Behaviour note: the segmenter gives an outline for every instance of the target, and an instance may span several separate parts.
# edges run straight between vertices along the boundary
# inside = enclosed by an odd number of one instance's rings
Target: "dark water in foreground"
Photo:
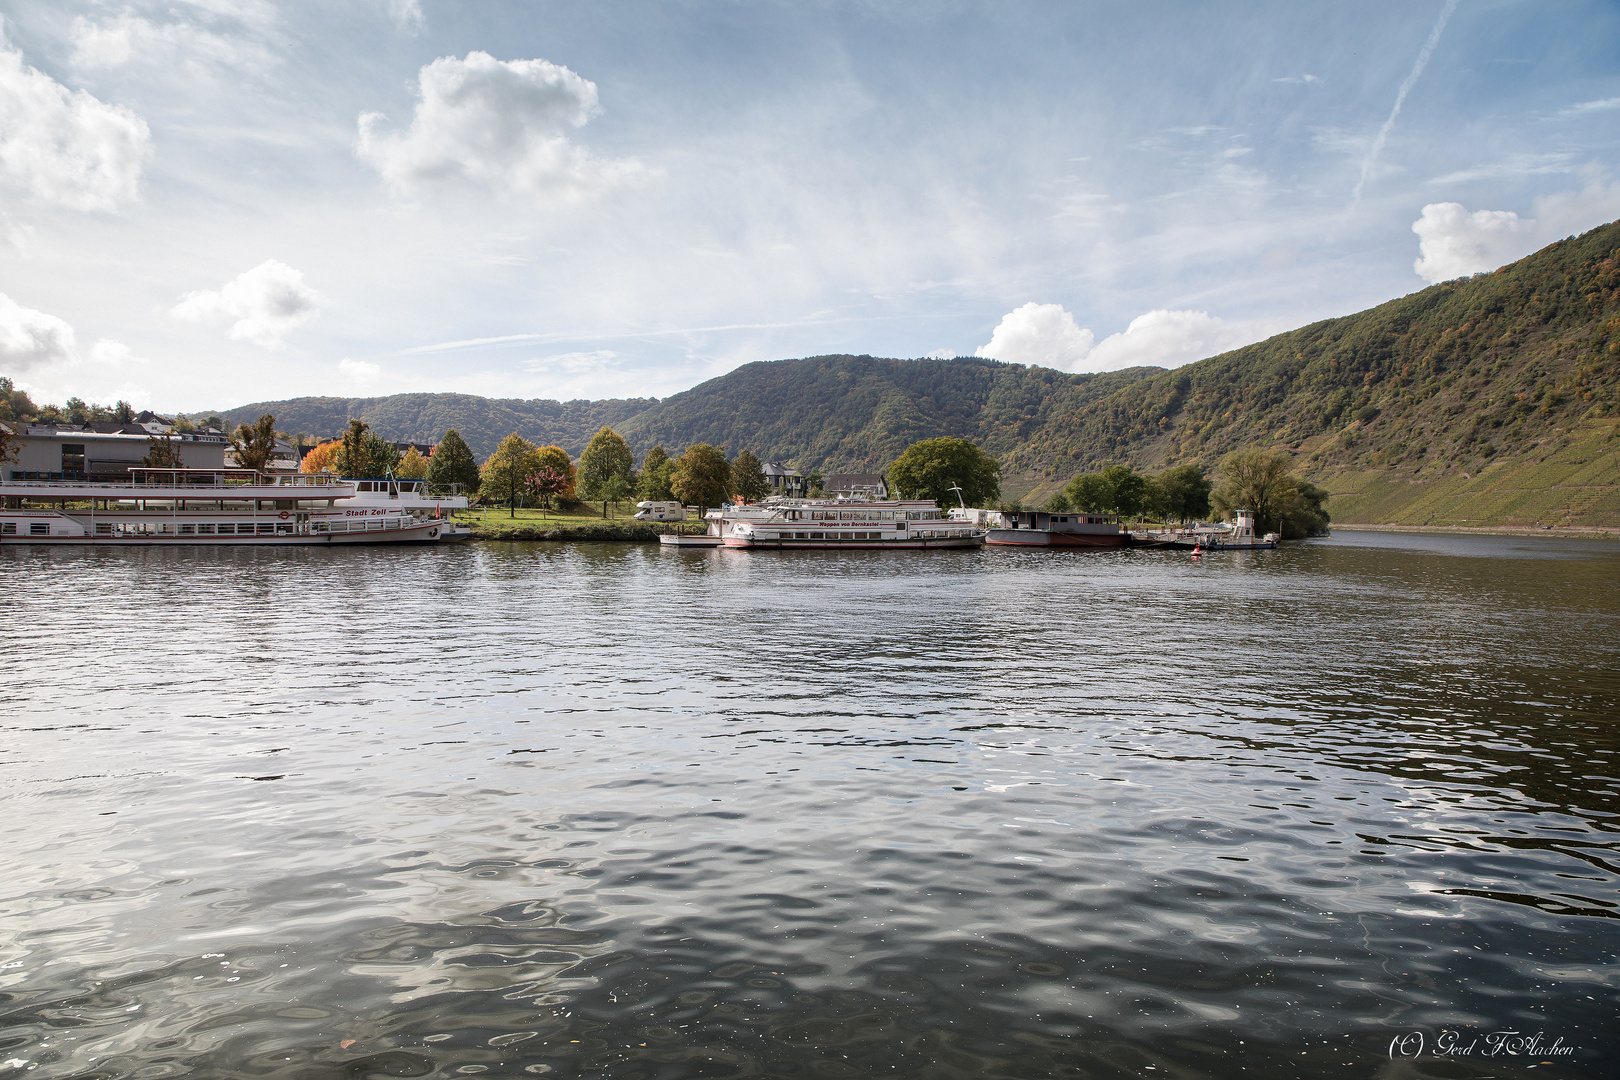
[[[90,1077],[906,1077],[1613,1077],[1620,1048],[1620,797],[1620,546],[1343,533],[1336,540],[1205,559],[1146,553],[667,552],[641,546],[513,544],[416,551],[0,551],[0,1078]]]

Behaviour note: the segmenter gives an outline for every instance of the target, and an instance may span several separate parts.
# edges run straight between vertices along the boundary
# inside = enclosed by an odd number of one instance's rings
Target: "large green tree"
[[[1100,474],[1090,473],[1077,476],[1070,480],[1063,491],[1076,511],[1083,513],[1100,513],[1107,512],[1111,505],[1111,490]]]
[[[275,432],[273,415],[265,414],[254,424],[242,423],[231,437],[231,442],[239,468],[264,471],[274,452]]]
[[[429,457],[427,479],[434,489],[443,489],[458,484],[466,494],[478,491],[480,478],[479,467],[470,449],[455,428],[450,428]]]
[[[637,492],[643,500],[658,502],[674,501],[675,497],[671,488],[675,465],[661,444],[653,447],[644,457],[638,479]]]
[[[622,437],[605,425],[595,435],[580,456],[577,468],[577,483],[580,496],[584,499],[603,502],[603,517],[607,515],[607,502],[623,498],[633,487],[634,456]]]
[[[731,473],[734,492],[744,500],[755,501],[762,498],[770,492],[770,486],[764,474],[762,461],[751,451],[743,450],[731,463]]]
[[[1298,493],[1298,483],[1290,474],[1291,458],[1285,451],[1253,448],[1231,452],[1223,457],[1218,467],[1219,480],[1211,495],[1212,504],[1225,516],[1234,516],[1237,511],[1245,509],[1254,512],[1257,530],[1263,532],[1277,529],[1285,502]]]
[[[516,501],[531,494],[530,476],[551,464],[542,459],[539,449],[516,433],[512,433],[502,440],[495,451],[484,463],[481,471],[480,494],[495,500],[508,501],[511,516],[515,516]]]
[[[1213,485],[1200,468],[1193,465],[1183,465],[1167,470],[1158,476],[1157,480],[1165,496],[1164,512],[1167,516],[1181,522],[1206,518],[1210,512],[1210,495]]]
[[[1281,509],[1281,524],[1278,532],[1286,539],[1295,539],[1326,534],[1329,530],[1330,517],[1324,505],[1330,495],[1327,490],[1306,480],[1296,478],[1296,491],[1284,500]]]
[[[341,477],[355,479],[382,478],[394,471],[400,463],[399,453],[392,443],[384,439],[361,420],[351,420],[349,430],[345,432],[340,446],[333,454],[332,463]]]
[[[1149,490],[1146,478],[1136,473],[1128,465],[1116,464],[1105,469],[1101,475],[1109,491],[1109,509],[1122,517],[1130,518],[1139,517],[1148,506]]]
[[[974,444],[964,439],[949,437],[938,437],[914,443],[891,464],[887,473],[890,485],[901,498],[932,498],[941,507],[957,504],[958,494],[951,487],[959,487],[961,500],[972,507],[992,504],[999,498],[1001,471],[999,463]]]
[[[672,492],[683,504],[694,505],[701,511],[724,504],[733,493],[730,465],[721,449],[709,444],[695,444],[688,447],[676,461],[671,483]]]

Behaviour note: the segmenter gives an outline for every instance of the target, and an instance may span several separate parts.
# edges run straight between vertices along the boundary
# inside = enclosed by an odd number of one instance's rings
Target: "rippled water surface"
[[[5,682],[0,715],[0,1078],[490,1076],[617,1077],[1613,1077],[1620,1025],[1617,714],[1620,692],[1620,548],[1612,544],[1342,533],[1333,540],[1204,558],[1148,553],[666,551],[635,545],[491,544],[416,550],[0,550]]]

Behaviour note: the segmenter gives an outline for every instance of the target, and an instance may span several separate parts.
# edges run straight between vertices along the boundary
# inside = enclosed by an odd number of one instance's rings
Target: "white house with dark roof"
[[[808,493],[807,479],[796,468],[776,462],[763,462],[762,468],[766,481],[770,486],[772,495],[795,496],[802,496]]]
[[[829,496],[856,499],[889,499],[889,489],[885,477],[881,474],[834,474],[826,477],[824,481],[824,489]]]

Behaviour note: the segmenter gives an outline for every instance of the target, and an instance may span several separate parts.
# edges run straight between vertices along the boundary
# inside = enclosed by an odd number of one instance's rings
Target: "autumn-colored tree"
[[[708,444],[695,444],[688,447],[677,461],[671,484],[673,494],[684,503],[698,506],[700,511],[723,504],[732,494],[730,465],[721,449]]]
[[[394,470],[397,477],[407,479],[426,479],[428,472],[428,458],[421,455],[413,445],[401,458],[399,464]]]
[[[577,475],[575,465],[565,450],[556,445],[549,445],[538,449],[537,465],[554,468],[565,477],[565,486],[557,492],[557,497],[564,502],[575,498],[577,486]]]
[[[337,452],[343,445],[337,439],[319,444],[312,449],[303,457],[300,467],[302,473],[313,474],[337,471],[334,459]]]
[[[545,465],[528,474],[524,479],[524,484],[528,491],[536,497],[544,508],[551,509],[552,498],[564,490],[568,483],[567,477],[552,466]]]

